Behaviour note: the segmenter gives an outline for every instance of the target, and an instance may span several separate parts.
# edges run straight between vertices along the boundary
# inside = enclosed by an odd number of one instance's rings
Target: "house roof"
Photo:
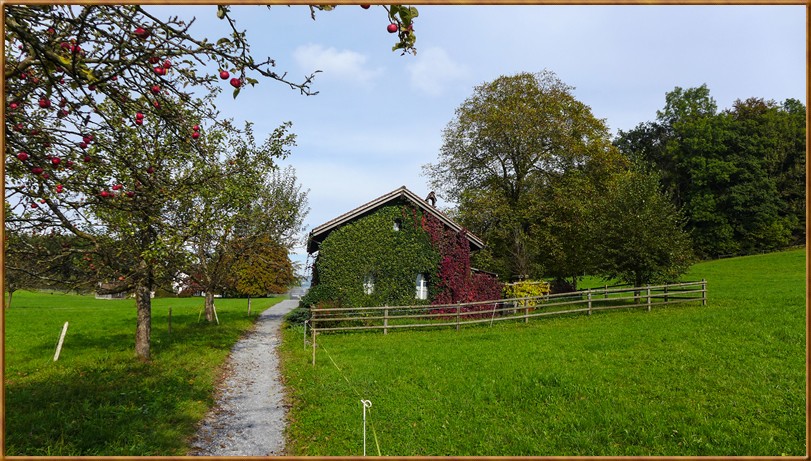
[[[307,250],[311,254],[317,251],[320,244],[332,231],[347,223],[366,215],[381,207],[402,199],[412,203],[422,210],[432,215],[449,228],[457,232],[463,231],[463,227],[458,224],[404,186],[397,189],[375,199],[312,229],[308,237]],[[482,249],[485,245],[481,239],[470,232],[465,233],[473,249]]]

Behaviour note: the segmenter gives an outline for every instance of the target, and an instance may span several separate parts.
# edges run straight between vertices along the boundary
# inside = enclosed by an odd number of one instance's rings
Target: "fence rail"
[[[313,349],[313,364],[315,364],[316,334],[327,332],[367,330],[383,330],[384,335],[394,329],[441,327],[454,327],[458,330],[464,325],[503,321],[521,321],[528,322],[531,318],[580,313],[590,314],[594,312],[614,309],[644,308],[649,312],[652,307],[689,302],[700,302],[705,306],[707,301],[707,280],[639,287],[599,288],[568,293],[548,294],[541,296],[493,300],[469,303],[434,305],[388,306],[319,309],[312,307],[310,320]]]

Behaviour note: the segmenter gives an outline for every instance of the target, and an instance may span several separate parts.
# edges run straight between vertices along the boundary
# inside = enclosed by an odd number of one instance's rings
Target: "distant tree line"
[[[619,133],[615,145],[629,158],[649,165],[660,172],[662,186],[670,195],[675,205],[684,211],[695,250],[701,258],[769,250],[805,242],[805,107],[799,100],[789,99],[781,103],[756,97],[735,101],[732,108],[719,111],[706,85],[695,88],[683,89],[678,87],[666,94],[665,107],[657,113],[656,121],[642,123],[632,130]]]

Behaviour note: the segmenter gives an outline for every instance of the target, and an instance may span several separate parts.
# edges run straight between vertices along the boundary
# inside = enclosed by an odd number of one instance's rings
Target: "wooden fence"
[[[705,306],[707,301],[707,282],[702,280],[697,282],[688,282],[641,287],[601,288],[568,293],[550,294],[534,297],[503,299],[469,303],[430,305],[311,309],[310,321],[313,349],[313,365],[315,362],[316,334],[328,332],[363,330],[382,330],[384,334],[396,329],[439,327],[455,327],[458,331],[463,325],[509,321],[521,321],[526,322],[535,317],[581,313],[589,315],[596,311],[616,309],[645,308],[648,312],[653,307],[688,302],[700,302]]]

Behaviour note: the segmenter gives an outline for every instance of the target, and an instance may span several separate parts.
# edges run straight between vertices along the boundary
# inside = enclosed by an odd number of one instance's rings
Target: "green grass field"
[[[806,400],[805,253],[801,250],[699,263],[683,280],[708,279],[709,301],[707,308],[695,303],[660,308],[610,312],[466,328],[408,332],[321,334],[316,367],[310,366],[311,349],[304,349],[301,328],[287,329],[282,352],[285,376],[292,405],[288,434],[289,455],[362,455],[362,399],[371,400],[367,453],[389,455],[684,455],[688,456],[741,455],[805,455]]]
[[[166,298],[153,300],[152,362],[142,364],[134,355],[135,309],[134,300],[97,300],[90,296],[20,292],[14,294],[13,305],[5,313],[5,455],[46,455],[57,456],[80,455],[184,455],[196,425],[213,403],[213,395],[220,368],[235,341],[254,324],[255,314],[248,318],[246,299],[216,299],[220,326],[198,323],[198,315],[203,304],[203,298]],[[61,327],[67,320],[69,328],[59,360],[52,362]],[[260,312],[282,298],[253,299],[253,313]],[[172,335],[168,331],[168,310],[172,306]]]

